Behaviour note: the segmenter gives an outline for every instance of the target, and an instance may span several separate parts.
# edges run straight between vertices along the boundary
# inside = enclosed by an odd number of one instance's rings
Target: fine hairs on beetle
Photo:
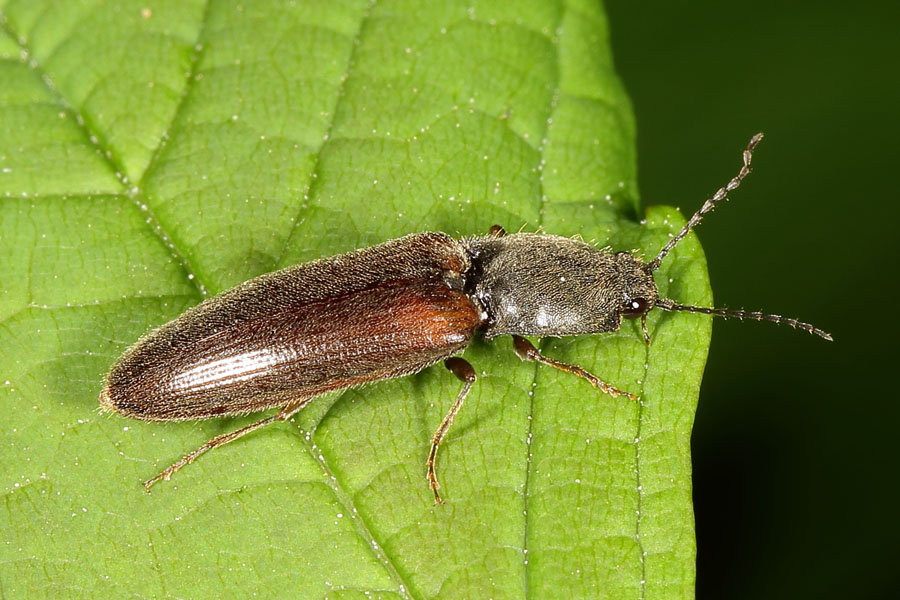
[[[440,360],[462,383],[462,388],[433,435],[426,463],[426,477],[436,504],[442,503],[435,467],[438,449],[476,379],[475,369],[459,355],[479,332],[488,340],[511,334],[515,353],[524,361],[534,361],[580,377],[610,396],[638,399],[579,367],[543,355],[523,336],[556,337],[617,332],[623,319],[641,318],[644,342],[651,343],[645,319],[652,308],[781,323],[832,340],[830,335],[810,324],[773,314],[684,305],[659,296],[653,275],[670,251],[749,174],[752,154],[763,134],[756,134],[747,145],[739,173],[709,199],[648,263],[628,252],[611,252],[570,238],[538,233],[508,234],[496,224],[487,235],[457,239],[443,233],[417,233],[344,254],[312,261],[260,276],[206,300],[140,339],[113,364],[99,398],[100,406],[123,416],[148,421],[181,421],[240,415],[278,407],[277,414],[210,440],[143,484],[147,490],[207,452],[274,422],[285,421],[323,393],[416,373]]]

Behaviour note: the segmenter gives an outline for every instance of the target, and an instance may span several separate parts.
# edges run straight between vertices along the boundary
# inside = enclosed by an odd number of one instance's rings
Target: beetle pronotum
[[[245,414],[276,407],[279,412],[248,426],[213,438],[145,483],[147,489],[207,452],[271,423],[286,420],[322,393],[415,373],[440,361],[463,382],[462,388],[434,434],[426,463],[427,478],[436,503],[442,502],[435,467],[438,448],[476,379],[475,369],[459,355],[479,331],[489,340],[511,334],[516,355],[579,376],[609,395],[636,398],[579,367],[543,355],[523,336],[554,337],[618,331],[622,318],[641,318],[644,340],[650,344],[646,316],[654,308],[783,323],[831,340],[831,335],[809,324],[772,314],[683,305],[659,295],[652,275],[672,249],[749,174],[752,152],[763,134],[756,134],[747,145],[739,174],[713,195],[648,263],[627,252],[613,253],[567,237],[529,233],[508,234],[496,225],[488,235],[457,239],[443,233],[417,233],[370,247],[264,274],[205,301],[140,339],[113,365],[99,399],[101,406],[125,416],[150,421],[179,421]]]

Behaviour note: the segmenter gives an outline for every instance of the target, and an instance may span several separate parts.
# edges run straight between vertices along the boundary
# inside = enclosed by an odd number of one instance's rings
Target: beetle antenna
[[[682,311],[714,315],[726,318],[749,319],[757,321],[768,321],[780,324],[786,324],[793,328],[805,331],[823,338],[829,341],[833,341],[832,335],[810,324],[778,315],[764,313],[757,311],[752,312],[741,310],[733,310],[718,308],[709,308],[678,304],[671,300],[661,298],[656,301],[655,306],[668,311]]]
[[[705,214],[712,211],[717,203],[725,199],[728,193],[738,188],[743,180],[750,172],[752,153],[755,147],[763,137],[763,133],[758,133],[752,137],[743,153],[743,164],[737,176],[730,180],[725,186],[721,188],[710,198],[706,200],[699,210],[695,213],[681,230],[663,247],[655,258],[648,265],[651,271],[656,270],[669,252],[695,227],[701,222]]]

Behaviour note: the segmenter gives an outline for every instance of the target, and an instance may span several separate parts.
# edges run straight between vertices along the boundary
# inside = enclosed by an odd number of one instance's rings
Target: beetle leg
[[[611,386],[581,367],[559,361],[541,354],[533,344],[521,336],[513,335],[514,350],[522,360],[539,362],[586,380],[599,389],[613,397],[623,395],[635,401],[637,396]]]
[[[436,474],[435,465],[437,451],[440,444],[461,407],[473,384],[477,378],[474,370],[470,363],[459,357],[445,359],[444,364],[457,378],[461,380],[464,384],[452,406],[433,435],[431,446],[427,462],[427,478],[435,500],[436,505],[443,502],[438,492],[439,485]]]
[[[251,432],[273,423],[287,420],[307,404],[313,398],[304,398],[304,399],[285,406],[274,415],[234,431],[217,436],[209,440],[204,444],[143,484],[148,493],[152,485],[161,480],[168,480],[181,468],[189,464],[208,451],[233,441]]]

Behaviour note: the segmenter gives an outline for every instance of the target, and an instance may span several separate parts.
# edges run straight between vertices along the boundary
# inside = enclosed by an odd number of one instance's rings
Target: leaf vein
[[[371,19],[371,12],[377,0],[369,0],[360,17],[358,27],[350,43],[350,49],[340,83],[337,90],[332,108],[329,115],[329,120],[318,147],[315,151],[315,161],[311,170],[304,197],[311,198],[313,194],[313,188],[318,178],[321,165],[322,150],[331,139],[337,113],[340,106],[345,96],[346,83],[350,76],[355,58],[362,34],[367,22]],[[295,235],[301,221],[300,216],[307,205],[301,201],[300,207],[292,221],[293,224],[276,259],[275,264],[280,265]]]
[[[81,107],[77,107],[67,99],[54,83],[51,77],[33,57],[28,63],[30,68],[36,71],[50,93],[64,110],[70,111],[76,116],[75,123],[83,132],[86,138],[97,150],[102,160],[107,163],[126,193],[127,173],[124,163],[108,145],[104,144],[105,138],[100,132],[92,129]],[[199,278],[193,273],[187,256],[176,248],[170,236],[165,231],[162,224],[152,213],[149,208],[141,204],[137,195],[132,195],[135,203],[141,209],[149,213],[150,220],[147,224],[156,237],[160,238],[164,245],[186,272],[189,280],[205,296],[206,290]],[[23,43],[24,37],[20,35],[10,25],[4,13],[0,12],[0,27],[17,42],[26,56],[34,57],[29,47]],[[182,103],[192,80],[194,60],[188,76],[188,84],[182,97]],[[173,122],[181,105],[181,103],[173,113]],[[154,157],[159,153],[160,143]],[[206,22],[206,11],[202,22]],[[149,167],[144,174],[146,178]],[[200,29],[201,35],[203,30],[202,25]]]

